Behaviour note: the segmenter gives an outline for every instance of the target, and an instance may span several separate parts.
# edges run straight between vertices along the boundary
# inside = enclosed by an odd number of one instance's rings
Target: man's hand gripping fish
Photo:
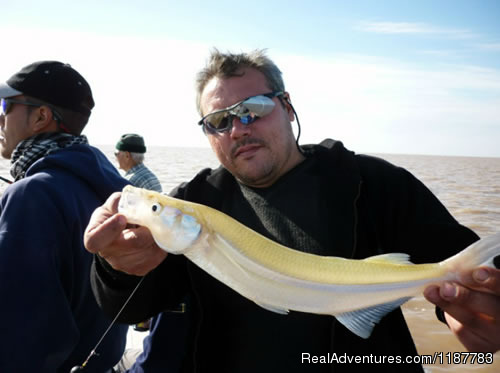
[[[456,255],[439,263],[412,265],[407,254],[393,253],[375,256],[360,260],[321,256],[305,253],[285,247],[257,233],[221,212],[206,206],[177,199],[148,190],[127,186],[123,191],[119,206],[119,212],[126,216],[129,222],[148,227],[157,244],[166,251],[173,254],[182,254],[211,275],[242,295],[268,310],[284,314],[290,310],[335,316],[343,325],[362,338],[368,338],[374,326],[382,317],[414,296],[421,294],[428,285],[458,280],[460,273],[484,265],[494,266],[492,262],[494,257],[500,254],[500,233],[478,241]]]

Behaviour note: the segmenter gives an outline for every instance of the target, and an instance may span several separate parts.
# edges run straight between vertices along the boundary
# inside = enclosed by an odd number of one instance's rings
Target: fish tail
[[[495,257],[500,256],[500,233],[499,233],[483,238],[475,242],[457,254],[440,263],[453,269],[468,270],[481,266],[487,266],[496,268],[494,261]]]

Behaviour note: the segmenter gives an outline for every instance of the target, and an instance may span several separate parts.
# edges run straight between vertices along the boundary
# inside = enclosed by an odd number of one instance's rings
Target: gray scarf
[[[85,135],[75,136],[70,134],[57,132],[52,132],[48,133],[43,133],[24,140],[19,143],[14,150],[11,160],[11,167],[10,172],[16,181],[24,178],[27,170],[37,160],[55,151],[77,144],[88,144],[88,141]]]

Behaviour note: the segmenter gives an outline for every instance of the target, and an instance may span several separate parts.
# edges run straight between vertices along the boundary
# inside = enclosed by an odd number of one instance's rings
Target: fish
[[[315,255],[286,247],[254,231],[222,212],[207,206],[175,198],[149,190],[129,186],[123,189],[117,211],[124,215],[129,223],[147,227],[159,247],[171,254],[184,255],[195,264],[215,278],[258,305],[270,311],[285,314],[294,311],[333,316],[353,333],[364,339],[369,338],[375,326],[387,314],[400,306],[413,297],[421,294],[426,287],[432,284],[439,285],[446,281],[459,281],[460,274],[482,265],[494,267],[493,260],[500,252],[500,233],[479,240],[452,257],[437,263],[413,264],[406,253],[391,253],[373,256],[365,259],[348,259],[339,257]]]

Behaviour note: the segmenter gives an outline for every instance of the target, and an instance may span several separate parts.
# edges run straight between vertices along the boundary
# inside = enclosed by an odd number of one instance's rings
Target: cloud
[[[500,70],[473,66],[446,65],[439,68],[424,68],[420,65],[405,64],[398,60],[364,55],[337,55],[326,57],[286,54],[272,48],[268,53],[282,70],[286,84],[301,121],[303,133],[302,143],[318,142],[327,137],[343,140],[349,148],[360,152],[450,154],[500,156],[497,140],[500,136]],[[121,133],[138,132],[145,137],[148,144],[166,146],[207,146],[206,138],[196,124],[199,119],[194,102],[194,79],[196,71],[203,66],[211,45],[164,38],[116,37],[79,33],[18,29],[15,37],[4,40],[4,48],[9,51],[9,58],[0,59],[0,69],[6,78],[23,66],[35,60],[49,58],[69,62],[89,80],[97,102],[86,132],[92,144],[114,144]],[[46,40],[51,40],[52,49],[46,49]],[[77,40],[78,48],[67,48]],[[0,26],[0,32],[12,32]],[[244,45],[237,50],[249,50]]]
[[[348,147],[359,152],[499,156],[498,147],[492,139],[497,138],[500,133],[500,71],[481,67],[452,65],[432,69],[403,63],[393,59],[372,58],[365,55],[339,55],[328,58],[318,58],[298,56],[284,56],[276,59],[283,70],[286,84],[302,124],[302,143],[311,143],[330,137],[344,141]]]
[[[445,50],[441,49],[443,50],[421,50],[416,52],[420,54],[428,56],[443,58],[442,57],[450,58],[448,57],[455,57],[460,56],[460,54],[464,52],[460,51],[452,50]]]
[[[355,29],[362,31],[369,32],[387,34],[408,34],[431,35],[464,39],[476,38],[478,36],[469,30],[463,29],[455,29],[438,27],[424,23],[400,22],[377,22],[361,21],[356,24]]]

